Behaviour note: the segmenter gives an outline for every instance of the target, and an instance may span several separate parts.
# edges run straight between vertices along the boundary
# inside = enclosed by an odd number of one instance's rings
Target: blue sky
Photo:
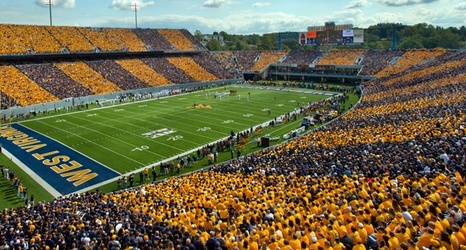
[[[53,25],[65,26],[117,27],[130,28],[135,27],[135,16],[131,6],[133,2],[138,2],[138,28],[185,28],[192,32],[199,30],[203,33],[208,33],[224,31],[230,34],[259,34],[284,31],[305,31],[307,26],[322,25],[327,21],[334,21],[338,24],[344,24],[351,23],[356,27],[364,28],[370,25],[385,22],[396,22],[410,25],[423,22],[444,27],[458,27],[466,25],[466,1],[462,0],[283,0],[144,0],[50,0],[54,3],[52,7]],[[49,17],[48,0],[0,0],[0,23],[49,25]]]

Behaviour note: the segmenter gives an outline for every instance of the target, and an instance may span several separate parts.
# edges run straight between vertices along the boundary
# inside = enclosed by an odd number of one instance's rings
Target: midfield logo
[[[161,129],[142,134],[142,135],[152,139],[154,139],[162,136],[171,134],[176,132],[176,130],[166,128],[162,128],[164,129]]]

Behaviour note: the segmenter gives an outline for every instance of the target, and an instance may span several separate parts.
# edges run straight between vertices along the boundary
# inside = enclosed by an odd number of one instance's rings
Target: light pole
[[[46,5],[50,6],[49,7],[49,14],[50,22],[50,26],[52,26],[52,5],[54,5],[54,1],[52,0],[44,0],[46,1],[45,4]]]
[[[135,14],[135,27],[137,30],[137,18],[138,6],[138,2],[133,2],[132,5],[133,10]]]

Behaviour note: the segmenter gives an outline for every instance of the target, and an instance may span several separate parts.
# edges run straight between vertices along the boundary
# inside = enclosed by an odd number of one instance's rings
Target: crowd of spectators
[[[85,63],[91,67],[94,70],[100,74],[106,79],[114,83],[120,88],[124,90],[138,89],[147,88],[151,86],[141,81],[129,72],[125,70],[118,64],[113,60],[97,60],[95,61],[86,61]]]
[[[90,90],[86,88],[82,85],[74,81],[70,78],[62,71],[55,67],[50,62],[45,64],[25,64],[15,66],[24,74],[31,79],[42,88],[60,99],[75,97],[88,96],[93,94]]]
[[[389,77],[385,77],[379,78],[379,81],[383,79],[384,85],[389,85],[395,83],[390,79],[395,78],[402,77],[406,79],[417,78],[417,76],[423,75],[427,74],[429,70],[437,71],[441,72],[442,65],[445,65],[446,67],[450,67],[450,65],[455,64],[460,60],[464,59],[464,53],[460,51],[459,52],[453,51],[446,51],[446,52],[436,57],[435,60],[432,58],[426,60],[420,63],[414,64],[410,66],[403,71],[392,75]],[[411,77],[407,77],[408,74]]]
[[[444,49],[435,49],[431,50],[410,50],[405,52],[400,60],[394,64],[386,67],[381,71],[376,74],[377,77],[385,77],[399,73],[401,73],[405,70],[412,66],[423,62],[427,60],[431,60],[445,53],[447,51]]]
[[[282,62],[285,63],[301,65],[308,65],[312,64],[315,59],[320,56],[322,56],[322,52],[315,50],[292,50],[286,55],[286,59]]]
[[[77,31],[82,34],[86,37],[88,41],[92,44],[94,48],[98,48],[101,51],[120,51],[123,49],[121,45],[122,44],[118,44],[119,42],[112,37],[108,35],[106,29],[102,28],[80,27],[76,27]]]
[[[260,51],[233,51],[232,58],[235,67],[241,72],[245,71],[246,70],[252,70],[252,68],[255,64],[258,59],[259,59]]]
[[[77,30],[77,27],[54,26],[46,27],[46,28],[55,39],[60,43],[63,48],[65,48],[70,52],[89,52],[93,51],[93,46],[85,36]]]
[[[0,29],[0,50],[0,54],[20,54],[43,53],[45,52],[50,53],[57,53],[61,52],[60,44],[48,33],[44,26],[28,25],[0,24]]]
[[[147,50],[152,51],[169,51],[174,50],[174,46],[167,41],[158,31],[159,30],[151,29],[133,29],[132,31],[136,34],[139,39],[147,46]]]
[[[382,82],[384,84],[378,84],[376,89],[374,87],[371,91],[375,92],[386,93],[387,88],[394,88],[396,93],[401,89],[412,86],[415,88],[426,84],[435,79],[441,79],[440,75],[451,74],[452,77],[462,72],[462,66],[464,69],[464,62],[466,53],[462,52],[447,52],[438,57],[434,60],[422,64],[413,65],[401,73],[395,74],[391,77],[380,78],[375,81]],[[364,95],[367,97],[373,93],[368,93],[369,95]],[[444,84],[449,84],[448,82],[444,82]]]
[[[153,70],[161,74],[169,80],[169,81],[179,83],[185,83],[194,82],[194,79],[191,77],[185,72],[176,67],[172,64],[165,58],[160,57],[156,57],[154,58],[142,58],[141,61],[142,61],[146,64]]]
[[[129,29],[117,28],[106,28],[105,31],[107,32],[107,36],[109,36],[113,38],[117,43],[120,47],[125,49],[128,51],[136,52],[143,51],[147,51],[147,49],[144,43],[138,38],[136,34],[132,32],[133,31]]]
[[[194,61],[191,57],[186,57],[180,56],[178,57],[167,57],[167,60],[172,64],[185,72],[192,78],[197,82],[210,81],[218,80],[218,78],[214,75],[209,72]]]
[[[386,78],[364,84],[364,98],[354,109],[330,123],[286,143],[248,155],[238,157],[228,162],[214,165],[211,169],[107,194],[98,191],[58,198],[51,202],[42,202],[4,211],[0,217],[0,247],[21,249],[259,249],[419,249],[427,248],[452,250],[466,249],[466,185],[464,180],[466,161],[466,68],[461,55],[454,55],[441,64],[427,63],[405,73],[412,74],[409,80],[400,72],[397,76],[401,83],[385,84]],[[437,66],[444,63],[450,63],[442,70]]]
[[[23,106],[27,106],[35,104],[43,103],[60,100],[55,96],[45,90],[15,67],[11,65],[9,66],[0,66],[0,90],[7,95],[11,98],[15,100],[17,104]],[[6,105],[2,104],[4,106]]]
[[[356,61],[357,58],[363,54],[363,51],[354,49],[355,50],[333,50],[326,52],[322,53],[322,57],[317,63],[317,65],[354,65]]]
[[[284,51],[261,51],[258,59],[252,68],[253,71],[259,71],[263,69],[266,66],[272,63],[277,63],[288,53]]]
[[[187,30],[155,29],[130,29],[58,26],[17,25],[10,24],[0,24],[0,41],[3,46],[0,49],[0,54],[20,54],[43,53],[67,53],[84,52],[107,51],[146,51],[151,50],[155,51],[186,50],[206,50],[206,48],[191,34]]]
[[[157,30],[165,39],[166,40],[178,50],[195,50],[195,48],[194,43],[185,36],[184,35],[181,31],[182,30],[166,29],[160,29],[158,30]]]
[[[10,96],[6,94],[2,91],[0,91],[0,97],[1,95],[0,102],[1,106],[0,108],[3,110],[10,108],[8,107],[13,107],[18,105],[15,99]]]
[[[410,92],[418,92],[422,88],[438,88],[446,85],[455,84],[462,81],[464,76],[460,74],[458,74],[464,66],[466,62],[466,57],[461,60],[446,62],[445,66],[439,65],[426,68],[427,69],[412,72],[405,75],[384,81],[384,85],[379,89],[383,90],[387,89],[391,85],[396,85],[397,90],[392,92],[380,92],[377,94],[367,96],[368,100],[376,100],[384,98],[387,94],[395,98],[401,98],[403,93]],[[450,75],[449,76],[448,82],[443,79],[438,79],[437,76],[446,74]],[[418,84],[413,83],[412,79],[422,80],[422,83]],[[406,76],[413,76],[417,78],[409,78]]]
[[[224,51],[226,52],[211,52],[212,57],[216,60],[217,64],[222,67],[229,72],[229,73],[237,78],[243,77],[242,70],[241,72],[237,66],[236,61],[233,56],[233,52],[229,51]]]
[[[378,72],[385,68],[394,59],[403,55],[404,51],[402,50],[387,50],[383,51],[379,50],[366,50],[363,54],[363,59],[361,63],[363,67],[359,75],[374,75]]]
[[[95,71],[91,68],[85,63],[81,61],[76,61],[74,62],[64,62],[54,63],[54,66],[58,68],[70,78],[76,82],[78,82],[93,93],[96,94],[103,94],[122,91],[123,90],[112,82],[106,79],[100,74]]]
[[[170,81],[162,75],[152,70],[149,66],[138,59],[123,59],[114,61],[119,64],[123,68],[139,79],[147,84],[155,87],[160,86],[165,86],[170,84]]]
[[[233,75],[221,64],[215,61],[214,57],[208,52],[204,52],[197,55],[194,55],[192,58],[198,65],[202,67],[206,70],[220,79],[231,79],[240,78],[236,75]]]

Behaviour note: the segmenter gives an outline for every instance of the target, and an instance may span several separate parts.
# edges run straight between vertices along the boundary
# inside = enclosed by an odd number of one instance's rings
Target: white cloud
[[[302,32],[306,30],[308,26],[322,25],[327,21],[334,21],[338,24],[345,24],[349,23],[359,28],[366,28],[371,25],[379,23],[402,23],[407,25],[411,25],[424,22],[445,27],[453,26],[458,27],[464,24],[465,16],[465,12],[449,6],[437,8],[432,8],[429,6],[417,6],[417,8],[406,8],[401,11],[391,11],[387,8],[375,11],[367,6],[364,8],[357,8],[343,9],[336,11],[321,12],[311,18],[307,15],[302,15],[291,13],[286,13],[282,11],[262,13],[253,8],[249,5],[247,9],[241,9],[215,17],[211,17],[200,12],[189,14],[178,13],[155,15],[140,15],[138,21],[138,27],[145,28],[172,28],[176,29],[185,28],[192,32],[199,30],[203,33],[208,33],[224,31],[230,34],[261,34],[275,32],[282,32],[291,31]],[[130,14],[124,17],[110,16],[100,18],[82,19],[78,22],[85,26],[108,27],[123,27],[130,28],[134,27],[134,19]],[[231,0],[227,4],[234,5],[237,1]],[[367,1],[368,5],[374,6],[371,1]],[[230,8],[221,8],[224,10]]]
[[[54,7],[63,8],[74,8],[75,6],[75,0],[39,0],[35,0],[35,2],[37,5],[46,7],[50,2]]]
[[[113,0],[112,3],[111,7],[114,8],[124,10],[134,10],[134,5],[136,4],[138,8],[138,10],[142,9],[146,7],[151,6],[155,4],[155,2],[153,1],[144,2],[144,0]]]
[[[413,13],[417,16],[413,19],[418,23],[424,22],[427,23],[435,25],[433,26],[450,27],[459,27],[465,23],[466,17],[466,12],[463,10],[455,8],[448,8],[444,7],[444,8],[433,9],[427,8],[420,8]],[[407,21],[406,24],[414,24],[414,23]],[[416,19],[419,18],[419,21]]]
[[[368,1],[366,0],[354,0],[350,2],[345,8],[347,9],[351,9],[364,7],[366,6]]]
[[[275,32],[294,31],[305,31],[309,25],[321,25],[325,20],[317,18],[312,20],[310,24],[308,16],[298,16],[281,12],[267,13],[257,13],[250,11],[244,11],[228,15],[221,18],[207,18],[195,15],[184,15],[170,14],[154,16],[144,16],[139,18],[137,26],[151,28],[186,28],[193,32],[199,30],[204,33],[208,33],[224,31],[230,34],[259,34]],[[132,27],[134,22],[133,18],[129,17],[124,19],[114,18],[101,19],[97,26],[110,27]]]
[[[389,6],[395,7],[411,5],[426,4],[427,4],[439,1],[440,0],[378,0],[379,3]]]
[[[466,10],[466,2],[462,2],[464,3],[461,3],[455,6],[454,8],[460,10]]]
[[[335,12],[330,15],[326,16],[326,20],[333,20],[337,23],[351,23],[356,27],[363,28],[380,23],[401,23],[407,25],[412,25],[420,23],[425,23],[442,26],[443,27],[458,27],[464,24],[464,19],[466,21],[465,12],[460,10],[449,8],[439,8],[435,9],[424,7],[419,7],[415,8],[411,8],[403,12],[377,12],[369,14],[359,9],[347,9]]]
[[[259,7],[263,7],[268,6],[271,4],[268,2],[257,2],[253,4],[252,7],[256,8]]]
[[[207,0],[203,3],[203,7],[215,8],[219,8],[225,5],[231,4],[229,0]]]
[[[290,31],[303,31],[307,29],[309,18],[305,16],[298,16],[281,12],[261,13],[257,13],[249,11],[244,11],[244,12],[232,14],[224,17],[225,23],[223,29],[229,33],[234,33],[234,32],[243,34],[279,32]]]

